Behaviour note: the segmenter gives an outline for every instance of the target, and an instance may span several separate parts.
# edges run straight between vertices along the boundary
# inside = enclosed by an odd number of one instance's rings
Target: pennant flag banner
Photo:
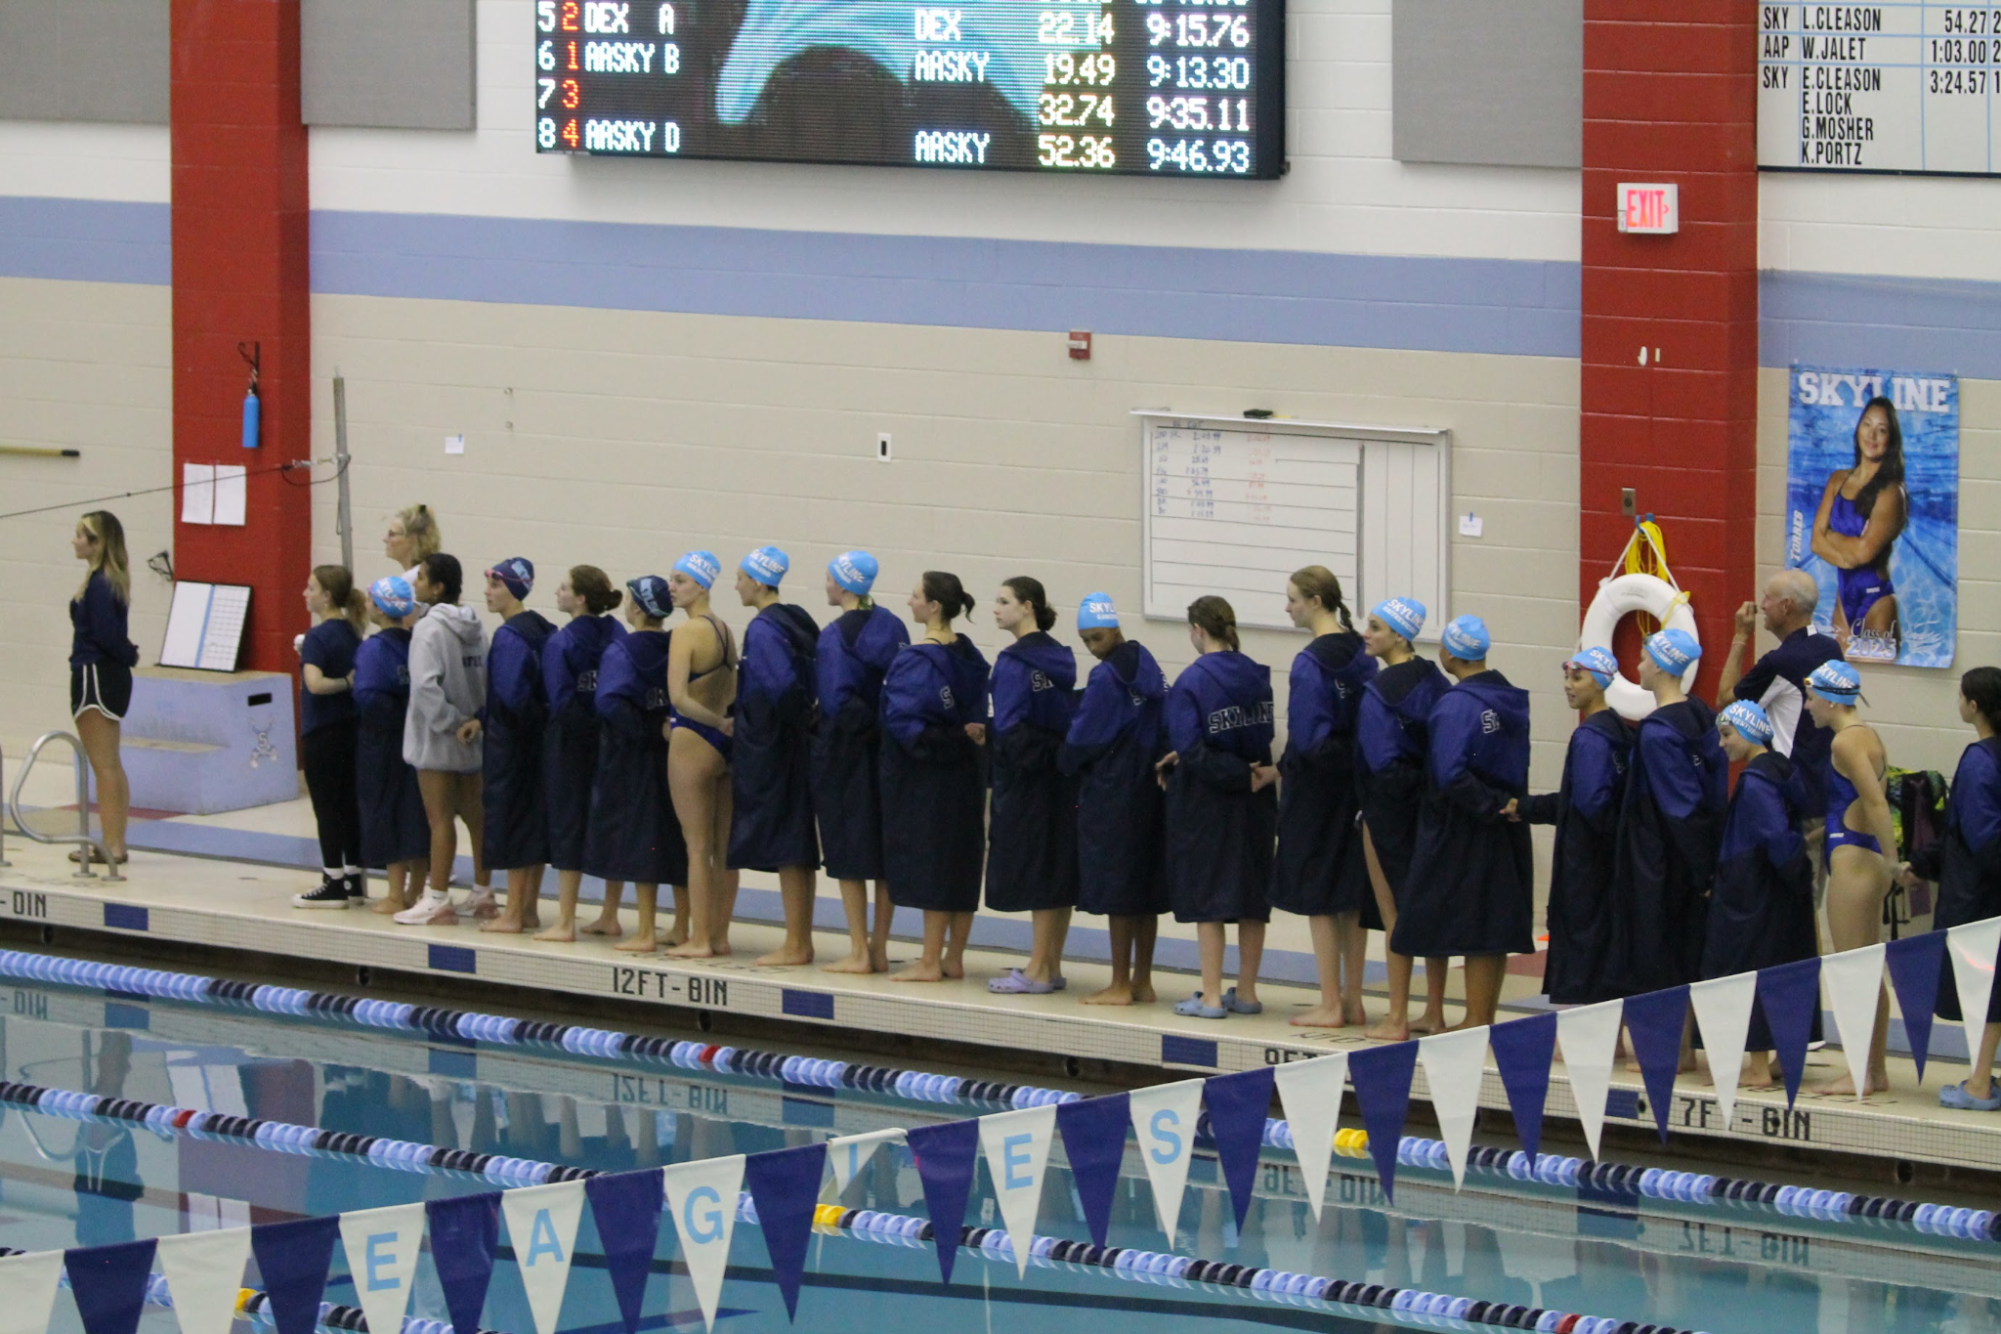
[[[154,1240],[148,1240],[67,1251],[65,1259],[71,1287],[86,1334],[135,1334],[144,1303],[156,1248]]]
[[[907,1129],[906,1139],[915,1156],[933,1231],[942,1281],[948,1285],[964,1228],[964,1220],[974,1172],[974,1161],[979,1139],[978,1123],[974,1119]]]
[[[1947,932],[1932,931],[1891,941],[1886,947],[1886,964],[1897,999],[1919,1081],[1923,1079],[1944,957]]]
[[[658,1168],[588,1178],[584,1184],[626,1334],[637,1334],[646,1283],[657,1243],[663,1201],[662,1172]]]
[[[332,1252],[340,1228],[338,1215],[257,1226],[252,1231],[252,1250],[256,1258],[278,1334],[314,1334]]]
[[[1822,961],[1816,957],[1762,969],[1757,974],[1757,999],[1763,1010],[1782,1066],[1789,1107],[1794,1104],[1803,1074],[1807,1050],[1820,1009],[1818,980]]]
[[[1886,955],[1884,944],[1879,944],[1825,956],[1822,960],[1821,974],[1850,1071],[1857,1101],[1863,1100],[1867,1089],[1868,1065],[1878,1010]]]
[[[158,1240],[157,1256],[183,1334],[230,1334],[250,1247],[250,1228],[241,1227],[164,1236]]]
[[[1568,1079],[1584,1133],[1594,1161],[1600,1158],[1600,1141],[1623,1010],[1623,1001],[1615,1000],[1558,1011],[1557,1034]]]
[[[1172,1246],[1188,1173],[1203,1087],[1202,1079],[1192,1079],[1148,1087],[1129,1094],[1129,1112],[1152,1189],[1161,1229]]]
[[[1624,1008],[1624,1016],[1662,1143],[1666,1143],[1673,1088],[1681,1057],[1681,1048],[1689,1010],[1689,987],[1679,986],[1627,998]]]
[[[708,1329],[712,1330],[723,1284],[745,1170],[746,1158],[741,1154],[677,1164],[664,1170],[665,1197],[672,1212],[681,1251]]]
[[[1998,954],[2001,954],[2001,917],[1950,928],[1946,933],[1947,948],[1951,956],[1969,1058],[1977,1054],[1990,1003]]]
[[[358,1301],[372,1329],[400,1330],[415,1283],[416,1267],[427,1217],[423,1202],[341,1214],[340,1232]]]
[[[1756,995],[1756,973],[1744,973],[1693,983],[1688,992],[1707,1056],[1721,1121],[1726,1129],[1733,1125],[1734,1107],[1741,1080],[1743,1059]]]
[[[494,1263],[494,1254],[498,1243],[499,1191],[430,1201],[427,1205],[433,1260],[455,1334],[477,1334]]]
[[[1347,1069],[1347,1052],[1340,1051],[1305,1061],[1285,1063],[1274,1071],[1275,1083],[1291,1134],[1311,1208],[1317,1221],[1321,1216]]]
[[[1489,1028],[1482,1026],[1425,1036],[1418,1041],[1418,1055],[1424,1067],[1428,1087],[1453,1172],[1456,1190],[1462,1186],[1485,1065]]]
[[[1218,1157],[1232,1198],[1237,1228],[1242,1228],[1255,1187],[1258,1161],[1274,1087],[1274,1072],[1270,1066],[1259,1066],[1249,1070],[1205,1079],[1204,1098],[1208,1108],[1210,1131],[1217,1145]]]
[[[1394,1203],[1394,1182],[1398,1152],[1406,1121],[1411,1085],[1417,1057],[1417,1043],[1406,1042],[1355,1051],[1349,1055],[1348,1066],[1359,1109],[1368,1135],[1369,1149],[1386,1196]]]
[[[1532,1161],[1539,1157],[1540,1138],[1557,1035],[1557,1016],[1553,1011],[1495,1025],[1489,1032],[1489,1040],[1521,1143]]]
[[[837,1192],[845,1192],[853,1179],[865,1168],[882,1144],[903,1141],[904,1132],[901,1127],[830,1139],[826,1145],[827,1159],[833,1170]]]
[[[500,1202],[517,1268],[538,1334],[557,1334],[560,1312],[573,1259],[574,1245],[585,1200],[585,1181],[579,1180],[503,1191]],[[370,1312],[370,1328],[400,1329],[402,1321],[377,1326]]]
[[[758,1215],[759,1225],[789,1317],[794,1319],[815,1209],[830,1153],[824,1146],[815,1144],[751,1155],[745,1163],[744,1178]]]
[[[1128,1130],[1132,1118],[1129,1095],[1118,1094],[1058,1104],[1055,1110],[1071,1174],[1093,1242],[1102,1248],[1106,1243],[1111,1206],[1120,1176]]]
[[[46,1251],[0,1259],[0,1334],[45,1334],[49,1328],[55,1296],[65,1264],[66,1252]]]
[[[1012,1244],[1019,1276],[1025,1277],[1051,1141],[1055,1134],[1056,1107],[1050,1104],[980,1117],[979,1134],[1002,1217]]]

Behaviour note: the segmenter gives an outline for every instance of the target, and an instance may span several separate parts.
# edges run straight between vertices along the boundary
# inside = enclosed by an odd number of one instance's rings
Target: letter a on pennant
[[[585,1201],[584,1181],[578,1180],[503,1191],[501,1206],[515,1260],[538,1334],[557,1334],[559,1316],[573,1260],[574,1244]]]
[[[1130,1093],[1131,1119],[1138,1136],[1140,1155],[1148,1173],[1162,1230],[1172,1244],[1187,1178],[1204,1083],[1200,1078],[1149,1087]]]
[[[712,1331],[726,1270],[747,1156],[741,1154],[677,1164],[664,1170],[665,1193],[684,1259],[708,1328]]]
[[[1056,1122],[1056,1106],[1050,1105],[988,1115],[979,1119],[980,1134],[992,1181],[1013,1250],[1019,1276],[1025,1276],[1050,1145]]]

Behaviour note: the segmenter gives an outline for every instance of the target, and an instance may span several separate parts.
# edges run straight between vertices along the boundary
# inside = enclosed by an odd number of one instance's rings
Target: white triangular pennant
[[[1950,928],[1947,933],[1947,944],[1954,973],[1956,990],[1960,1003],[1969,1059],[1976,1057],[1987,1016],[1994,981],[1997,953],[2001,953],[2001,918],[1991,918]]]
[[[1558,1037],[1566,1072],[1581,1124],[1594,1160],[1598,1159],[1600,1136],[1605,1114],[1611,1072],[1623,1014],[1623,1001],[1615,1000],[1558,1011]]]
[[[837,1193],[845,1192],[851,1182],[868,1164],[879,1147],[884,1144],[903,1141],[904,1131],[900,1127],[835,1138],[827,1142],[828,1161],[833,1171]]]
[[[1281,1064],[1275,1069],[1275,1080],[1315,1220],[1321,1215],[1346,1075],[1347,1053],[1340,1050],[1311,1060]]]
[[[586,1199],[584,1181],[578,1180],[504,1191],[500,1200],[517,1268],[527,1295],[537,1334],[557,1334],[559,1316],[573,1260],[574,1242]]]
[[[1722,1124],[1726,1130],[1733,1124],[1734,1106],[1740,1084],[1749,1025],[1755,1000],[1757,973],[1751,971],[1690,984],[1690,998],[1707,1057]]]
[[[54,1299],[63,1269],[65,1254],[62,1250],[36,1252],[0,1259],[0,1334],[44,1334],[49,1329]]]
[[[1485,1065],[1489,1032],[1487,1025],[1421,1037],[1418,1052],[1455,1179],[1455,1190],[1462,1185]]]
[[[1172,1244],[1188,1173],[1204,1081],[1199,1078],[1152,1086],[1130,1093],[1130,1115],[1138,1138],[1140,1155],[1148,1173],[1162,1230]]]
[[[417,1260],[425,1228],[426,1212],[422,1202],[344,1213],[340,1218],[340,1230],[356,1295],[371,1330],[401,1330],[415,1280]]]
[[[712,1331],[727,1265],[746,1161],[745,1154],[681,1163],[664,1170],[665,1194],[682,1250],[708,1329]]]
[[[1858,1102],[1863,1099],[1867,1086],[1868,1063],[1881,992],[1887,946],[1882,943],[1828,955],[1821,960],[1821,977],[1849,1067]]]
[[[1054,1104],[983,1116],[979,1120],[980,1136],[1003,1220],[1013,1247],[1019,1275],[1024,1277],[1038,1212],[1045,1169],[1055,1126],[1056,1108]]]
[[[167,1284],[182,1334],[228,1334],[234,1322],[250,1246],[251,1232],[249,1227],[204,1231],[160,1237],[155,1254]]]

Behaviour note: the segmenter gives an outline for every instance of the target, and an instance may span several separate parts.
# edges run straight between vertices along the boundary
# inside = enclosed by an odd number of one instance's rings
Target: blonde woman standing
[[[74,635],[70,657],[72,714],[95,780],[104,847],[114,864],[127,862],[126,828],[130,801],[128,780],[120,757],[121,721],[132,695],[132,668],[138,664],[138,647],[129,640],[130,575],[122,523],[112,513],[100,510],[83,514],[73,534],[73,555],[88,564],[88,574],[69,605]],[[70,855],[75,862],[98,854],[82,847]]]
[[[402,509],[390,519],[384,538],[384,554],[401,568],[401,577],[414,588],[419,569],[426,558],[442,550],[441,529],[433,512],[423,503]]]

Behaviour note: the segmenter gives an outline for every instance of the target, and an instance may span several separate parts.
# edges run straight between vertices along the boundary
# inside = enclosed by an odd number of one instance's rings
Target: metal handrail
[[[41,736],[33,744],[17,776],[9,796],[9,811],[22,835],[36,842],[46,844],[75,843],[100,855],[107,868],[105,878],[110,881],[124,880],[102,839],[91,837],[89,817],[88,760],[81,742],[75,735],[62,731],[52,731]],[[44,747],[56,739],[67,743],[73,750],[80,829],[78,835],[45,835],[32,828],[22,815],[20,799],[27,778]],[[91,868],[92,858],[87,854],[79,858],[79,869],[72,878],[96,879],[96,874]]]

